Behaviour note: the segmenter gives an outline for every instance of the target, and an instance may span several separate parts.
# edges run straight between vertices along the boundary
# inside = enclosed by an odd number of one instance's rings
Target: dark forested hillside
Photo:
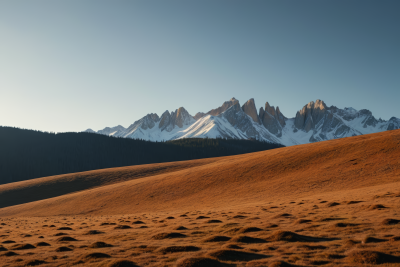
[[[117,138],[91,133],[51,133],[0,126],[0,184],[2,184],[35,178],[104,168],[185,160],[232,155],[266,150],[281,147],[281,145],[255,141],[245,140],[203,139],[187,139],[164,142],[154,142],[122,138]]]

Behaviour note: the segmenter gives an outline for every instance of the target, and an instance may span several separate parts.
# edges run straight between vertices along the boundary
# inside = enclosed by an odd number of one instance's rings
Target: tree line
[[[205,139],[197,138],[185,139],[162,142],[154,142],[138,139],[120,138],[85,132],[77,133],[54,133],[0,126],[0,184],[20,181],[47,176],[92,170],[106,168],[155,163],[178,161],[214,157],[233,155],[260,151],[282,147],[282,145],[252,140],[222,139]]]

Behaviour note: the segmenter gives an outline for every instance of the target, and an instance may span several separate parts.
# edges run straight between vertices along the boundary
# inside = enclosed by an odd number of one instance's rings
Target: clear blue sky
[[[251,98],[255,98],[257,109],[268,101],[272,105],[279,106],[284,115],[291,117],[309,101],[321,99],[328,104],[340,107],[369,108],[377,118],[388,119],[392,116],[400,117],[400,1],[341,0],[337,1],[277,1],[236,1],[232,0],[172,1],[108,1],[92,0],[37,1],[3,0],[0,5],[0,125],[52,131],[80,131],[88,128],[99,129],[120,124],[126,127],[148,113],[160,113],[183,106],[193,115],[199,111],[206,112],[234,96],[242,103]]]

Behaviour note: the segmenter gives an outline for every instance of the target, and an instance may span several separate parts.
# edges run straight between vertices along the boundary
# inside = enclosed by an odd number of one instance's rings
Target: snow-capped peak
[[[185,108],[181,107],[171,112],[166,111],[159,117],[156,113],[149,114],[136,121],[127,128],[120,125],[113,127],[106,127],[96,133],[121,137],[142,139],[156,141],[198,137],[203,138],[207,137],[212,138],[220,137],[225,138],[254,139],[283,144],[287,146],[351,136],[396,129],[400,129],[400,119],[393,117],[388,121],[375,118],[369,110],[365,109],[359,110],[349,107],[342,109],[332,106],[328,107],[323,100],[311,101],[298,111],[294,118],[286,118],[281,112],[279,107],[274,108],[266,101],[265,108],[261,107],[258,114],[253,99],[248,100],[241,108],[238,100],[233,97],[229,101],[225,101],[221,106],[206,113],[199,112],[193,118]],[[87,128],[86,132],[95,132]]]

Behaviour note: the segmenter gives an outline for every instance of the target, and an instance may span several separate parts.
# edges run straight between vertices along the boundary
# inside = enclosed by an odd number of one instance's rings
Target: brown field
[[[0,186],[0,266],[180,266],[366,266],[379,264],[383,266],[400,266],[400,130],[360,136],[228,157],[107,169],[42,178]]]

